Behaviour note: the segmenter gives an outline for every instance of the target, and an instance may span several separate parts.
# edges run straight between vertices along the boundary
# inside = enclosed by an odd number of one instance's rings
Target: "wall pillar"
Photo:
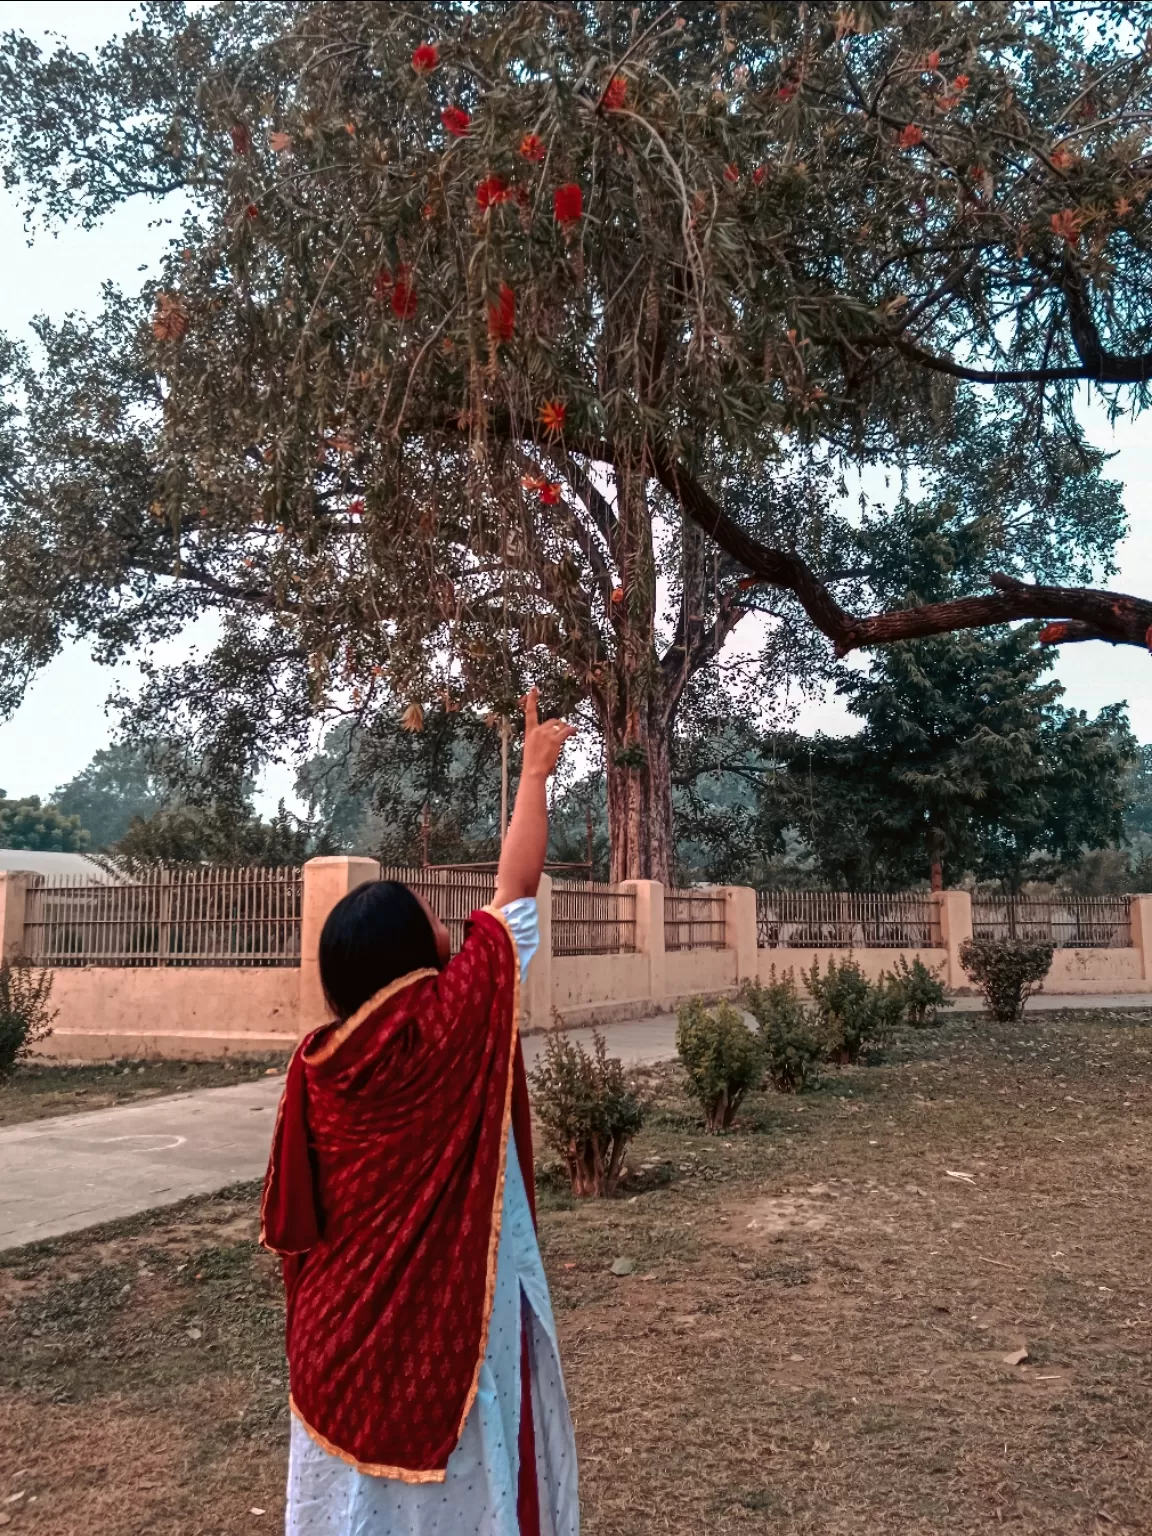
[[[0,961],[17,959],[24,954],[25,901],[28,884],[34,877],[30,872],[14,870],[0,872]]]
[[[653,1004],[660,1006],[666,1001],[664,925],[664,888],[661,882],[648,880],[631,880],[622,882],[621,889],[635,892],[635,924],[636,952],[648,956],[648,997]]]
[[[1140,894],[1131,896],[1130,914],[1131,922],[1131,946],[1141,951],[1141,976],[1145,981],[1152,982],[1152,895]]]
[[[348,893],[362,884],[380,878],[380,866],[376,860],[364,857],[329,856],[313,858],[304,864],[301,915],[301,947],[299,977],[298,1035],[302,1036],[330,1020],[330,1011],[325,1001],[319,975],[319,940],[325,921],[335,905]]]
[[[959,951],[964,941],[972,937],[972,904],[970,892],[962,890],[948,890],[932,893],[932,900],[936,904],[940,935],[940,943],[947,953],[946,969],[943,979],[950,989],[971,992],[972,984],[960,962]]]
[[[552,878],[546,874],[541,874],[537,897],[540,943],[537,951],[530,963],[521,994],[521,1027],[540,1030],[552,1028],[553,993],[552,942]]]
[[[725,947],[735,952],[736,978],[738,983],[758,979],[757,893],[753,888],[738,886],[722,886],[715,888],[717,894],[723,896],[725,901]]]

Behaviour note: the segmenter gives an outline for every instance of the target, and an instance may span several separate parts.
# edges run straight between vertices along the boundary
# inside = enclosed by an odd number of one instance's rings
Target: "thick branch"
[[[1004,574],[990,577],[996,593],[858,617],[840,607],[810,567],[798,555],[763,545],[730,520],[706,491],[686,472],[653,457],[656,477],[678,498],[686,513],[751,574],[740,584],[746,588],[762,583],[792,591],[816,626],[833,642],[838,657],[860,648],[1024,619],[1071,621],[1049,623],[1039,636],[1045,644],[1095,639],[1152,648],[1152,601],[1102,590],[1027,584]]]

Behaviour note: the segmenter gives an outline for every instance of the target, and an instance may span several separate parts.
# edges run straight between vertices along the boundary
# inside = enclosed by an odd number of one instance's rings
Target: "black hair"
[[[387,984],[415,970],[440,967],[435,935],[427,914],[414,893],[400,881],[380,880],[362,884],[337,902],[325,922],[319,941],[319,975],[326,999],[339,1019],[347,1019]]]

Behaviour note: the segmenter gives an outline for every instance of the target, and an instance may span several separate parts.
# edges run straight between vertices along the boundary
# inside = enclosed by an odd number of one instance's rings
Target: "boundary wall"
[[[52,1004],[60,1011],[43,1054],[61,1059],[92,1060],[130,1056],[207,1057],[291,1050],[301,1037],[327,1019],[318,973],[318,938],[329,911],[344,894],[378,875],[379,865],[366,857],[314,858],[304,866],[300,965],[288,967],[217,966],[65,967],[56,970]],[[973,990],[959,963],[959,946],[971,933],[971,902],[967,892],[938,893],[940,946],[924,950],[757,948],[756,892],[744,887],[718,887],[725,903],[724,948],[665,950],[663,885],[653,881],[627,882],[637,898],[635,952],[556,956],[551,946],[551,881],[546,875],[540,884],[541,944],[523,990],[523,1027],[528,1031],[612,1022],[667,1011],[690,996],[733,996],[742,982],[791,972],[800,984],[801,971],[852,954],[871,979],[892,968],[898,955],[921,959],[957,993]],[[1131,948],[1058,949],[1044,989],[1050,993],[1076,995],[1152,993],[1152,895],[1131,897]],[[0,952],[8,959],[21,954],[27,874],[0,871]]]

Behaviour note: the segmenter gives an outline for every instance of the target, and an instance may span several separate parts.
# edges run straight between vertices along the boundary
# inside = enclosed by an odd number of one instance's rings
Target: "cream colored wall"
[[[163,968],[88,967],[58,969],[54,977],[52,1003],[59,1011],[51,1036],[40,1049],[43,1054],[64,1059],[100,1060],[128,1056],[190,1059],[293,1049],[297,1040],[299,973],[296,967]]]
[[[688,997],[734,991],[737,985],[736,955],[734,950],[709,950],[679,951],[666,951],[664,958],[664,977],[665,999],[669,1006]]]
[[[1042,988],[1047,993],[1087,994],[1100,993],[1146,992],[1152,989],[1143,975],[1142,954],[1139,949],[1059,949],[1055,951],[1051,968]]]
[[[594,1024],[650,1012],[649,961],[645,954],[624,953],[587,956],[553,956],[552,961],[552,1006],[563,1024]],[[550,1027],[554,1021],[532,1018],[531,1028]]]

